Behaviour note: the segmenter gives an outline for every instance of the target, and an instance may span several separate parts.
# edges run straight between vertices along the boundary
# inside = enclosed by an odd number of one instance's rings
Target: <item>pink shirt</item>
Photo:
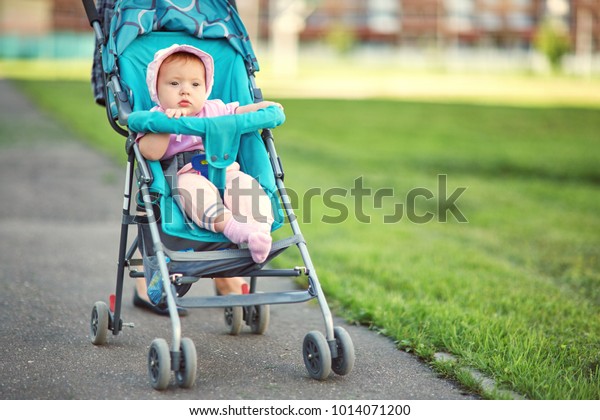
[[[202,137],[190,135],[178,134],[171,134],[169,140],[169,144],[161,160],[167,159],[179,153],[187,151],[199,150],[204,151]],[[226,104],[221,99],[215,99],[206,101],[201,111],[192,117],[207,118],[234,114],[239,105],[239,101]],[[154,112],[164,112],[164,109],[157,105],[149,111]],[[137,142],[146,133],[139,133],[136,139]]]

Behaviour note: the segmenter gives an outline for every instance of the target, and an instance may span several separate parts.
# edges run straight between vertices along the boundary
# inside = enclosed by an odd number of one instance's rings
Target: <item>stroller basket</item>
[[[297,303],[317,299],[323,317],[325,334],[312,330],[305,336],[302,347],[304,362],[310,376],[321,381],[332,373],[347,375],[354,366],[354,347],[348,334],[342,327],[334,327],[332,317],[283,182],[283,173],[271,130],[283,122],[285,118],[280,108],[270,107],[248,114],[209,118],[168,118],[159,112],[148,112],[153,106],[145,80],[146,68],[157,50],[176,44],[192,45],[214,56],[216,70],[211,97],[244,105],[262,101],[262,95],[255,82],[258,63],[245,29],[232,0],[189,1],[185,0],[160,0],[149,2],[118,0],[105,21],[101,19],[92,0],[83,0],[101,55],[107,117],[114,130],[126,137],[127,164],[116,289],[109,306],[100,300],[93,306],[90,324],[91,341],[98,346],[108,342],[108,331],[117,336],[125,324],[121,318],[123,287],[126,268],[131,277],[149,279],[160,273],[164,299],[171,323],[171,345],[163,339],[154,339],[147,356],[150,384],[159,391],[168,387],[172,370],[180,387],[189,388],[195,384],[197,359],[194,341],[181,335],[181,325],[177,308],[223,308],[230,334],[237,335],[245,322],[254,333],[264,334],[269,320],[269,305]],[[243,172],[255,178],[269,197],[274,213],[273,230],[280,228],[288,220],[293,235],[273,243],[265,262],[258,264],[254,262],[248,249],[233,244],[222,234],[204,230],[187,219],[177,204],[160,162],[145,160],[135,140],[137,132],[177,133],[201,136],[209,159],[208,179],[221,191],[225,188],[225,169],[236,161]],[[199,278],[250,276],[250,294],[218,296],[184,296]],[[259,277],[307,277],[308,289],[263,293],[256,291]],[[266,264],[292,246],[298,247],[304,266],[287,269],[269,269]],[[145,212],[144,216],[131,214],[134,179],[139,191],[135,201]],[[137,225],[137,236],[129,244],[128,231],[130,225]],[[133,258],[138,249],[142,260]],[[143,271],[133,268],[142,264]]]

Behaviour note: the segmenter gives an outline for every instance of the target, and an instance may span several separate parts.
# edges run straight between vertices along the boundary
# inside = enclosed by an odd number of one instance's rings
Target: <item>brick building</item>
[[[23,35],[29,35],[44,34],[57,31],[76,32],[89,31],[89,26],[81,0],[0,0],[0,34]]]
[[[56,31],[89,31],[90,27],[89,22],[86,16],[81,0],[53,0],[52,15],[53,26]]]
[[[484,46],[502,48],[529,48],[533,35],[541,21],[549,16],[562,20],[569,30],[574,51],[579,53],[600,52],[600,0],[343,0],[304,0],[308,6],[304,28],[300,35],[302,40],[308,42],[322,39],[333,29],[343,28],[357,41],[363,43],[381,43],[399,46],[420,47],[434,44],[443,47],[463,47]],[[91,32],[80,0],[0,0],[0,36],[15,35],[41,35],[53,32]],[[275,0],[238,0],[248,27],[262,42],[270,39],[269,23],[272,18]]]
[[[569,19],[569,24],[575,52],[584,54],[591,52],[596,52],[600,51],[600,0],[572,0],[571,11]]]
[[[303,34],[304,39],[318,38],[324,34],[332,24],[340,23],[353,32],[362,41],[381,40],[400,45],[416,46],[433,42],[439,45],[478,45],[483,44],[500,47],[511,47],[529,44],[536,27],[544,13],[545,0],[379,0],[340,2],[333,0],[323,0],[317,10],[307,19],[307,27]]]
[[[321,39],[333,28],[343,27],[361,42],[379,42],[405,46],[421,46],[434,43],[440,46],[485,46],[503,48],[528,48],[539,25],[547,16],[562,20],[568,28],[574,45],[582,45],[580,38],[585,37],[584,45],[590,45],[593,51],[600,52],[600,0],[343,0],[324,0],[314,1],[306,0],[315,7],[306,20],[306,26],[301,35],[301,40],[310,41]],[[259,2],[260,18],[260,36],[264,39],[269,37],[268,22],[273,12],[270,4],[276,0],[255,0]]]

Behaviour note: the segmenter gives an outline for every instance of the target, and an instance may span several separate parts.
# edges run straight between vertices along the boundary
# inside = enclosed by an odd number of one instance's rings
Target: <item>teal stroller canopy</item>
[[[258,63],[245,27],[233,5],[227,0],[118,0],[115,5],[115,15],[111,21],[107,42],[103,49],[103,67],[105,72],[109,74],[114,73],[117,59],[136,38],[154,31],[177,32],[184,32],[200,39],[226,39],[237,52],[244,58],[247,68],[255,72],[259,70]]]

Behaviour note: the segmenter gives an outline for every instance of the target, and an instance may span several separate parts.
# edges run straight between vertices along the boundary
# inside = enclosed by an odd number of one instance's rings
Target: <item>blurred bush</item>
[[[567,29],[559,22],[552,20],[545,20],[540,26],[535,35],[534,40],[534,45],[537,50],[546,56],[552,69],[556,72],[560,71],[562,64],[562,59],[564,55],[568,53],[571,47],[571,41]]]

